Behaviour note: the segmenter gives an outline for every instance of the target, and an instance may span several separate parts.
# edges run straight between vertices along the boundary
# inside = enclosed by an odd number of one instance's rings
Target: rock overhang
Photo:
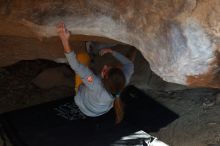
[[[13,0],[15,1],[1,1],[0,12],[0,36],[15,38],[16,37],[39,39],[43,43],[45,39],[52,37],[57,36],[56,29],[56,24],[60,21],[64,21],[73,34],[78,34],[98,36],[104,37],[119,41],[136,47],[143,55],[149,63],[152,70],[158,75],[166,81],[191,86],[198,86],[220,88],[219,61],[220,43],[220,13],[219,9],[220,3],[218,0],[209,1],[205,0],[197,1],[199,0],[162,1],[158,0],[150,1],[128,1],[130,0],[121,1],[117,0],[113,1],[103,1],[99,0],[91,1],[84,0],[80,1],[51,1],[47,0],[37,1]],[[52,50],[48,49],[49,53],[44,48],[31,50],[35,55],[29,57],[28,59],[42,57],[47,58],[60,57],[61,51],[54,51],[58,53],[52,53],[53,57],[50,56]],[[0,49],[3,50],[1,54],[1,58],[6,58],[7,48],[3,44]],[[17,60],[22,59],[26,59],[24,54],[19,57],[19,49],[14,48]],[[4,63],[4,59],[0,60]]]

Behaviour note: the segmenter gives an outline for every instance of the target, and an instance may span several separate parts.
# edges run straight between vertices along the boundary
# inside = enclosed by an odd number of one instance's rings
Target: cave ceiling
[[[56,0],[0,0],[0,66],[8,65],[16,61],[39,58],[54,59],[62,56],[62,50],[57,49],[61,46],[57,38],[56,25],[58,22],[63,21],[71,31],[72,35],[83,35],[104,37],[134,46],[138,49],[149,63],[152,70],[164,80],[170,82],[196,87],[198,86],[220,88],[220,0],[137,0]]]

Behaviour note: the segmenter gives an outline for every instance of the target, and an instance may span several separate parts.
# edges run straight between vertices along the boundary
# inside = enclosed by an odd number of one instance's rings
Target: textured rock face
[[[73,34],[80,34],[105,37],[135,46],[136,48],[140,50],[145,58],[149,63],[152,70],[166,81],[185,85],[211,87],[220,88],[220,7],[220,0],[168,0],[164,1],[158,0],[140,0],[136,1],[124,0],[108,0],[110,1],[95,0],[91,1],[87,0],[65,0],[61,1],[55,0],[28,1],[22,0],[2,0],[0,3],[0,50],[1,48],[0,57],[1,66],[5,65],[12,60],[43,58],[53,59],[62,56],[62,51],[57,48],[61,47],[57,38],[49,38],[57,36],[55,26],[60,20],[64,21]],[[19,47],[19,43],[25,43],[25,47]],[[34,42],[36,46],[29,46],[30,42]],[[18,38],[24,41],[18,42],[14,40]],[[12,42],[15,46],[8,47]]]

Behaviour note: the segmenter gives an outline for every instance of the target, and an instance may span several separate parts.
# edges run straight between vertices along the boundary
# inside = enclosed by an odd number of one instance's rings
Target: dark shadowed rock
[[[48,89],[58,87],[63,87],[61,86],[68,87],[72,87],[70,88],[74,89],[74,85],[73,82],[74,76],[73,72],[69,68],[65,66],[61,66],[61,67],[50,68],[46,69],[39,74],[32,82],[38,87],[44,89]]]

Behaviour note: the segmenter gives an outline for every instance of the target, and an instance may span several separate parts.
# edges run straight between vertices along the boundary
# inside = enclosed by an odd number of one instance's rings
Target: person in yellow
[[[76,54],[76,57],[78,61],[82,64],[86,66],[89,66],[91,60],[89,55],[87,54],[89,53],[83,52],[85,53],[80,53]],[[76,74],[75,77],[75,93],[77,93],[79,87],[83,82],[78,74]]]

